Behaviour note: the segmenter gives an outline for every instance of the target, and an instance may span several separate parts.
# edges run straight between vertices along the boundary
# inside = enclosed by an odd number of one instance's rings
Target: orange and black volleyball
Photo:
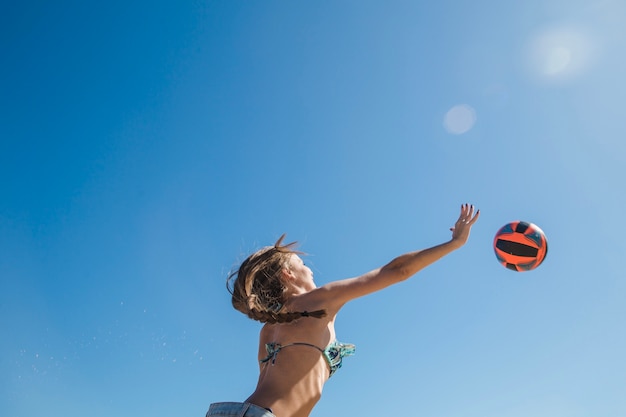
[[[547,240],[543,231],[535,224],[522,221],[514,221],[503,226],[495,235],[493,245],[496,257],[501,264],[507,268],[517,272],[528,271],[537,268],[544,260],[547,254],[548,247]]]

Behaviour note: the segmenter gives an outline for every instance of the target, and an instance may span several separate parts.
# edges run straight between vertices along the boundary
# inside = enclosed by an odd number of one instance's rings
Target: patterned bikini
[[[274,365],[278,352],[286,347],[297,346],[306,346],[314,348],[318,350],[322,353],[328,364],[330,369],[330,377],[342,366],[342,359],[346,356],[351,356],[355,354],[356,347],[352,344],[339,342],[336,340],[332,342],[324,349],[312,344],[301,342],[296,342],[285,345],[284,346],[275,342],[266,344],[265,346],[268,354],[264,359],[260,360],[260,363],[266,363],[270,361]]]

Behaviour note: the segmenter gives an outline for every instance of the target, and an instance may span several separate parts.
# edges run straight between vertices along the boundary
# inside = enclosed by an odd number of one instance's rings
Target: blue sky
[[[472,202],[483,212],[467,246],[409,281],[348,305],[337,321],[338,337],[356,344],[358,351],[329,382],[313,417],[336,415],[418,415],[426,417],[620,417],[626,415],[626,288],[621,263],[624,256],[625,142],[626,5],[621,1],[533,0],[522,2],[323,1],[319,2],[242,1],[144,2],[36,2],[6,4],[0,18],[0,326],[0,414],[15,417],[38,415],[144,416],[203,415],[211,402],[244,400],[255,386],[258,325],[232,309],[225,287],[226,273],[250,252],[284,234],[300,242],[319,283],[361,274],[402,253],[446,241],[461,203]],[[535,271],[517,274],[498,265],[492,250],[493,235],[504,223],[519,219],[536,223],[546,232],[550,248],[546,261]]]

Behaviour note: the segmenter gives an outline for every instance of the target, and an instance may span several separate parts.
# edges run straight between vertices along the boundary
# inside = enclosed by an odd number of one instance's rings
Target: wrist
[[[461,248],[464,244],[465,242],[462,241],[458,239],[451,239],[448,243],[449,246],[454,250]]]

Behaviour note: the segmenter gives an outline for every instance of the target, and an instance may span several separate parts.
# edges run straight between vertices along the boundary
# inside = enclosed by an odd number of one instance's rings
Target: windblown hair
[[[243,262],[237,270],[229,274],[227,281],[227,287],[232,296],[232,304],[234,308],[252,319],[265,323],[287,323],[302,317],[311,317],[320,318],[326,315],[325,309],[311,312],[285,312],[283,306],[286,301],[285,297],[286,287],[282,275],[283,269],[288,268],[288,262],[292,254],[298,254],[302,253],[295,250],[296,242],[283,245],[284,233],[273,246],[264,247],[251,255]]]

